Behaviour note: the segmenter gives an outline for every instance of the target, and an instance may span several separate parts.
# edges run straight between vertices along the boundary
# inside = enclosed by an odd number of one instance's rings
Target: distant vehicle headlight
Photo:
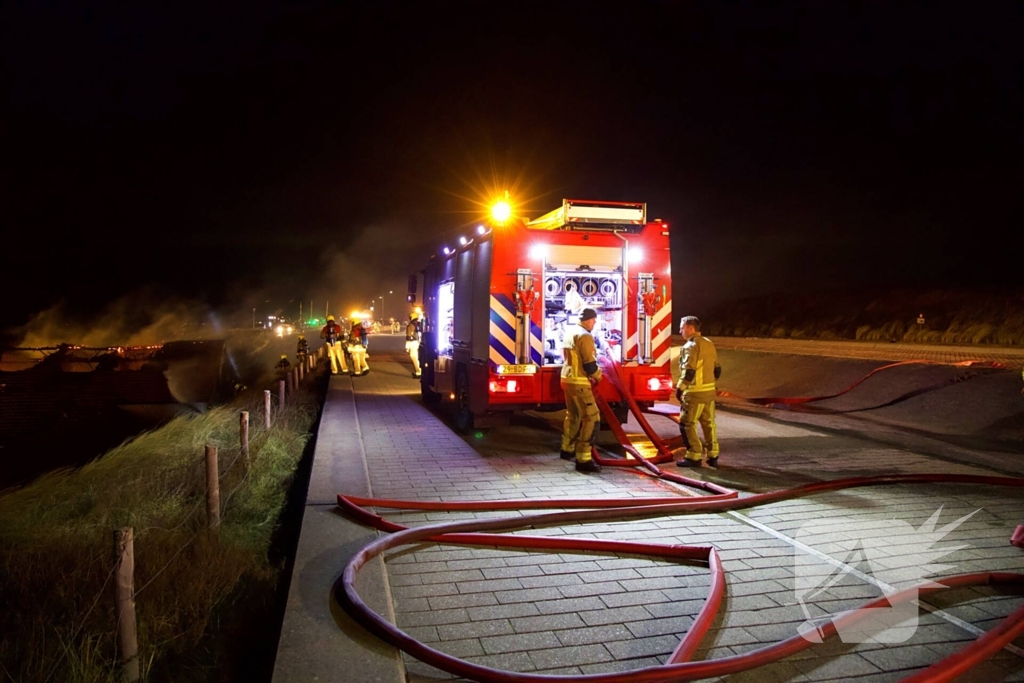
[[[276,328],[276,332],[278,336],[283,336],[284,330],[284,326],[280,325],[279,324]]]

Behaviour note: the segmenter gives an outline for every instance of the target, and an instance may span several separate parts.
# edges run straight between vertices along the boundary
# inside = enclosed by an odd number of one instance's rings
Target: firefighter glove
[[[682,400],[683,392],[681,388],[676,388],[675,393],[675,394],[677,401],[682,402]]]

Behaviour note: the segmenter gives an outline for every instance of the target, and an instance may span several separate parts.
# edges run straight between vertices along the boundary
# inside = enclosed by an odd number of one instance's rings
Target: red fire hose
[[[946,362],[926,360],[904,360],[876,368],[852,384],[838,392],[828,395],[809,397],[769,397],[747,398],[723,391],[718,391],[717,395],[725,397],[736,398],[752,403],[764,405],[776,404],[781,405],[797,405],[821,401],[841,396],[847,393],[878,373],[898,367],[910,365],[941,365],[955,367],[975,367],[995,369],[1008,369],[1007,365],[994,361],[987,361],[969,360],[957,362]]]
[[[964,477],[952,475],[908,475],[899,477],[878,477],[870,482],[860,479],[812,484],[798,489],[761,494],[756,502],[748,498],[719,501],[685,500],[672,504],[623,507],[551,513],[512,518],[456,522],[408,529],[382,519],[339,495],[339,506],[359,521],[391,533],[366,546],[356,554],[345,569],[342,580],[342,604],[351,616],[378,637],[431,665],[459,676],[488,683],[551,683],[558,680],[567,683],[647,683],[689,680],[724,675],[768,664],[812,646],[801,634],[742,655],[701,662],[688,662],[711,625],[724,592],[723,572],[715,548],[571,538],[483,533],[605,520],[619,520],[686,512],[708,512],[751,507],[768,501],[795,497],[819,491],[882,483],[925,481],[939,481],[1024,486],[1024,479],[991,477]],[[503,671],[473,664],[434,649],[408,635],[369,608],[354,589],[356,574],[367,562],[388,549],[426,541],[444,543],[571,551],[626,553],[683,561],[701,561],[708,565],[712,576],[709,594],[694,623],[666,664],[625,673],[572,676],[554,676]],[[959,652],[907,681],[951,681],[950,669],[964,671],[989,657],[1024,632],[1024,607],[1008,617],[998,627]],[[841,614],[820,628],[822,639],[835,635],[838,628],[867,617],[867,609],[887,606],[943,589],[935,584],[883,597],[865,604],[861,609]],[[1005,585],[1024,586],[1024,574],[999,572],[961,575],[942,579],[946,588],[980,585]],[[481,501],[461,505],[458,509],[487,509],[493,502]],[[421,507],[413,502],[394,501],[402,507]]]
[[[851,478],[817,483],[739,498],[737,492],[714,484],[662,471],[635,448],[602,398],[597,401],[630,458],[612,459],[593,454],[603,464],[643,466],[645,473],[713,493],[708,496],[681,499],[677,497],[430,502],[377,499],[338,495],[338,506],[355,521],[389,533],[361,549],[343,570],[341,602],[351,616],[378,637],[432,666],[469,679],[489,683],[660,683],[727,675],[777,661],[816,644],[800,635],[746,653],[697,663],[689,661],[712,624],[724,593],[724,573],[715,548],[575,538],[500,534],[496,532],[570,524],[738,510],[827,491],[886,484],[949,483],[1024,487],[1024,478],[963,475],[919,474]],[[426,541],[444,543],[568,551],[573,550],[641,555],[709,566],[710,592],[690,629],[665,664],[621,673],[562,676],[523,673],[493,669],[454,657],[416,640],[370,609],[355,591],[356,573],[369,561],[390,548]],[[903,680],[917,683],[949,681],[992,656],[1024,631],[1024,606],[962,650]],[[963,574],[942,579],[943,583],[914,588],[870,601],[857,610],[844,612],[818,628],[822,640],[836,634],[839,629],[869,617],[869,609],[894,605],[944,589],[980,585],[1024,587],[1024,574],[1001,572]],[[508,518],[453,522],[410,529],[382,518],[361,506],[438,510],[499,510],[559,508],[586,508]],[[659,459],[672,454],[644,418],[632,397],[625,391],[614,364],[605,369],[657,450]]]

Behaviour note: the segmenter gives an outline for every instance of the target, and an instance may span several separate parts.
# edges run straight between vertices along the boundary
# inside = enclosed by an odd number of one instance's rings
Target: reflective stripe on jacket
[[[712,342],[698,333],[685,343],[680,354],[679,366],[680,376],[677,388],[682,388],[685,394],[710,391],[715,391],[715,383],[714,368],[718,366],[717,351]],[[686,382],[687,369],[694,371],[692,381]]]
[[[580,325],[576,325],[567,331],[562,343],[564,362],[561,374],[561,380],[568,384],[590,384],[590,378],[601,380],[601,369],[596,366],[597,360],[597,353],[594,340],[590,332]],[[585,369],[585,365],[595,363],[595,371],[589,376]]]

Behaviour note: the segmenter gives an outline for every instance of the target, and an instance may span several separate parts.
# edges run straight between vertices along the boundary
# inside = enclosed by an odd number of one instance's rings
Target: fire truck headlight
[[[529,252],[529,258],[532,260],[538,260],[545,259],[548,254],[548,249],[547,245],[541,244],[536,244],[531,246]]]
[[[499,223],[503,223],[511,217],[511,205],[506,201],[502,200],[493,204],[491,208],[491,215],[494,220]]]
[[[643,257],[643,251],[639,248],[633,247],[629,249],[628,253],[629,263],[638,263],[642,261]]]

